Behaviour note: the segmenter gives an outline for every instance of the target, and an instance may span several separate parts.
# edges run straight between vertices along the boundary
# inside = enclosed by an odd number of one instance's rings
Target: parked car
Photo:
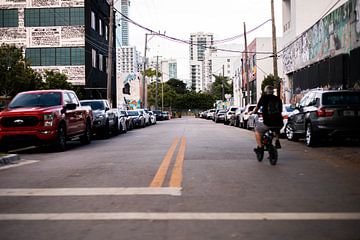
[[[146,125],[145,119],[143,114],[138,110],[129,110],[128,113],[129,116],[131,117],[133,126],[135,127],[133,128],[138,127],[145,127]]]
[[[209,109],[207,115],[206,114],[206,119],[212,119],[214,116],[216,109]]]
[[[226,125],[230,124],[231,119],[232,115],[234,115],[236,111],[239,108],[235,106],[232,106],[228,108],[225,115],[224,124]]]
[[[170,120],[170,115],[168,111],[164,111],[162,112],[163,116],[163,119],[166,120]]]
[[[148,110],[144,109],[137,109],[140,113],[140,114],[144,116],[145,121],[145,125],[147,126],[151,125],[150,120],[150,116],[148,112]]]
[[[322,138],[331,138],[342,139],[348,137],[354,137],[359,138],[360,130],[360,91],[350,90],[324,90],[318,89],[309,91],[301,100],[299,104],[297,104],[295,111],[289,117],[285,128],[286,136],[289,140],[295,140],[305,137],[307,146],[315,146]]]
[[[150,117],[150,122],[152,125],[156,124],[156,115],[152,112],[154,111],[149,111],[148,113]]]
[[[126,133],[128,131],[127,124],[126,116],[120,111],[122,110],[115,108],[117,109],[112,109],[114,110],[116,114],[117,124],[117,131],[113,132],[116,134],[121,133]]]
[[[257,104],[249,104],[245,106],[244,111],[240,114],[239,119],[239,125],[241,128],[245,128],[246,129],[247,127],[248,119],[250,115],[251,112],[255,109],[256,105]]]
[[[91,108],[81,106],[75,92],[67,90],[38,90],[18,93],[4,111],[0,112],[0,146],[1,150],[6,152],[9,148],[17,146],[22,146],[50,144],[58,151],[62,151],[66,150],[67,140],[76,140],[80,139],[81,143],[86,144],[91,143],[91,137],[92,119],[93,117]]]
[[[224,122],[226,113],[226,110],[218,110],[214,118],[214,120],[216,123],[220,122]]]
[[[154,115],[155,113],[156,119],[157,121],[161,121],[165,119],[164,118],[163,114],[161,110],[153,110]]]
[[[283,104],[283,112],[282,110],[283,122],[284,124],[282,129],[280,130],[280,134],[284,135],[285,133],[285,128],[287,124],[289,116],[292,114],[295,109],[293,108],[291,104]]]
[[[124,117],[126,122],[126,126],[127,130],[132,130],[133,128],[133,124],[132,119],[128,114],[127,110],[120,110],[121,116]]]
[[[114,109],[110,109],[110,105],[108,101],[105,99],[94,99],[92,100],[81,100],[80,103],[83,106],[90,106],[93,112],[93,133],[100,136],[104,138],[108,138],[111,134],[112,133],[117,133],[118,131],[118,123],[116,111]]]
[[[230,123],[228,124],[232,126],[239,127],[240,125],[240,117],[241,113],[245,110],[244,109],[243,107],[239,107],[235,112],[232,116],[231,114]]]
[[[263,122],[262,111],[262,109],[260,108],[257,113],[253,113],[249,115],[247,122],[246,128],[250,130],[253,129],[255,129],[257,122]]]

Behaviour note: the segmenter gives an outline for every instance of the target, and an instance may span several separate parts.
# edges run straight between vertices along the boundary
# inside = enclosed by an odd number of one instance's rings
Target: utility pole
[[[245,22],[243,23],[244,27],[244,33],[245,49],[245,64],[244,62],[245,70],[245,74],[247,90],[246,103],[246,104],[250,104],[250,90],[248,74],[248,56],[247,39],[246,30],[246,26]]]
[[[277,58],[277,47],[276,30],[275,21],[274,4],[274,0],[271,0],[271,8],[272,26],[272,34],[273,52],[273,68],[274,76],[277,82],[276,81],[277,86],[275,86],[277,90],[277,96],[280,97],[280,89],[281,85],[279,80],[278,82],[279,77],[278,77]]]
[[[161,111],[163,111],[164,97],[164,81],[163,83],[164,79],[163,81],[163,76],[162,61],[161,63],[161,71],[162,75],[161,76],[162,90],[162,98],[161,107]]]
[[[109,22],[109,38],[108,51],[107,70],[107,99],[110,105],[110,107],[114,107],[112,105],[112,66],[113,60],[112,62],[113,44],[113,22],[114,17],[113,0],[109,0],[109,7],[110,11]]]
[[[144,54],[143,69],[143,73],[142,90],[142,108],[146,108],[146,77],[145,78],[146,72],[146,65],[147,57],[146,59],[147,53],[147,39],[148,35],[149,34],[145,33],[145,47]]]
[[[225,96],[224,91],[224,81],[225,77],[224,72],[225,74],[224,65],[222,65],[222,100],[224,103],[224,94]]]
[[[158,72],[159,62],[159,56],[156,56],[157,61],[156,64],[156,91],[155,104],[155,108],[157,111],[158,107],[158,82],[159,78],[158,76],[159,70]]]

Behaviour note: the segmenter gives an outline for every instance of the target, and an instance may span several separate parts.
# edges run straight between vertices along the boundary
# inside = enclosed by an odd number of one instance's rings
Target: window
[[[69,9],[67,8],[56,8],[54,9],[55,17],[55,26],[62,26],[69,25],[70,20],[69,13]]]
[[[70,25],[84,25],[85,20],[84,19],[84,8],[70,8]]]
[[[30,60],[32,66],[59,66],[80,65],[84,65],[85,59],[84,48],[80,47],[75,47],[73,48],[27,48],[25,51],[25,55],[28,60]]]
[[[38,26],[40,25],[39,19],[40,14],[40,10],[38,9],[25,9],[25,27]]]
[[[56,65],[70,65],[70,48],[56,48]]]
[[[105,25],[105,39],[108,40],[108,27],[109,26]]]
[[[99,54],[99,70],[102,71],[103,71],[103,55],[101,54]]]
[[[18,10],[16,9],[0,9],[0,27],[18,27]]]
[[[42,48],[41,51],[41,65],[44,66],[54,66],[56,65],[56,61],[55,56],[56,58],[55,49],[56,48]]]
[[[52,8],[42,8],[44,9],[40,9],[40,26],[54,26],[55,24],[55,10]]]
[[[94,12],[92,10],[91,12],[91,26],[95,31],[96,29],[96,25],[95,27],[96,23],[96,17]]]
[[[103,20],[99,19],[99,35],[102,36],[103,34],[103,30],[102,21]]]
[[[81,65],[85,64],[85,52],[84,48],[80,47],[76,48],[71,48],[71,65]]]
[[[96,50],[92,49],[92,67],[96,68],[96,64],[97,66],[96,61]]]
[[[64,103],[66,104],[70,104],[71,102],[71,100],[68,94],[65,93],[64,96]]]
[[[41,66],[41,53],[39,48],[28,48],[25,50],[25,54],[26,58],[30,60],[32,66]]]
[[[71,103],[75,103],[78,107],[79,103],[79,102],[76,96],[73,92],[68,92],[68,94],[71,100]]]
[[[80,25],[84,25],[84,8],[80,7],[75,8],[53,8],[29,9],[25,9],[25,27],[48,26],[61,26]]]

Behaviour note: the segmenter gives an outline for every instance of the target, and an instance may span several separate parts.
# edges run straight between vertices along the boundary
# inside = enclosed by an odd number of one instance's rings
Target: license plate
[[[344,112],[343,110],[343,115],[346,116],[355,116],[355,115],[354,111],[349,110],[345,110]]]

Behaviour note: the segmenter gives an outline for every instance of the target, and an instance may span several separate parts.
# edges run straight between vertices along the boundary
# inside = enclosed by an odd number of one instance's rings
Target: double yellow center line
[[[163,184],[167,174],[171,161],[179,141],[179,138],[175,138],[170,148],[166,154],[157,172],[150,185],[150,187],[162,187]],[[185,153],[186,143],[186,138],[182,136],[179,149],[174,166],[172,172],[170,180],[169,187],[181,187],[182,180],[183,174],[183,166]]]

